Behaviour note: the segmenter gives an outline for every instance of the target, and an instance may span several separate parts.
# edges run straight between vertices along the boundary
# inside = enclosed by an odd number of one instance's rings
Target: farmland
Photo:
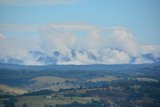
[[[155,64],[149,65],[102,65],[80,66],[54,66],[34,67],[30,66],[26,67],[27,66],[6,65],[0,66],[0,70],[1,76],[0,80],[1,84],[1,89],[3,89],[0,94],[1,98],[0,99],[0,107],[7,106],[7,104],[11,104],[17,107],[22,107],[27,105],[27,107],[78,107],[104,107],[101,105],[105,105],[105,107],[133,107],[137,106],[146,107],[159,107],[160,105],[160,66]],[[18,94],[12,94],[17,92],[21,92]],[[15,90],[17,91],[12,91],[9,89]],[[3,90],[10,90],[6,92]]]

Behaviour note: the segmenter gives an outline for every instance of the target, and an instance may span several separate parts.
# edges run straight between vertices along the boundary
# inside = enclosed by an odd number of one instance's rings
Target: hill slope
[[[28,92],[28,91],[21,89],[13,87],[12,87],[5,85],[0,84],[0,95],[7,95],[5,94],[10,95],[21,95]]]

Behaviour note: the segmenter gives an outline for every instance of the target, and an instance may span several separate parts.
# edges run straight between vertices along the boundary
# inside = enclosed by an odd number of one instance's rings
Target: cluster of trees
[[[42,95],[46,95],[54,93],[54,91],[50,90],[41,90],[39,91],[30,92],[23,95],[26,96],[33,96]]]
[[[17,102],[17,99],[15,98],[9,98],[8,100],[4,100],[3,105],[4,103],[4,107],[15,107],[15,102]]]
[[[1,96],[0,94],[0,99],[3,98],[9,98],[13,97],[13,95],[3,94]]]
[[[3,105],[4,103],[4,107],[16,107],[15,103],[18,101],[17,99],[13,97],[14,98],[9,98],[8,100],[4,100]],[[28,107],[28,106],[25,102],[24,104],[23,102],[22,107]]]
[[[108,104],[104,101],[100,101],[92,100],[92,102],[84,104],[78,102],[74,102],[70,104],[67,104],[63,105],[57,104],[56,107],[108,107]]]

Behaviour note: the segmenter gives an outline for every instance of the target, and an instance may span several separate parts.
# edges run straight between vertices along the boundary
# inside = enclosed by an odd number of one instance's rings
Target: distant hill
[[[68,81],[76,81],[73,79],[69,79],[57,77],[51,76],[41,76],[34,78],[30,80],[29,81],[30,84],[29,84],[25,86],[24,84],[24,88],[31,90],[36,90],[47,89],[55,91],[58,91],[60,89],[66,89],[75,88],[76,86],[70,83],[65,82]]]
[[[97,78],[96,82],[98,78],[98,82],[100,76],[100,80],[106,80],[105,76],[118,76],[118,78],[125,77],[124,75],[128,76],[128,74],[131,78],[135,76],[139,76],[143,77],[145,74],[147,78],[153,78],[157,80],[159,80],[160,76],[160,64],[156,63],[158,64],[134,64],[136,65],[130,64],[110,65],[57,65],[37,66],[26,66],[22,65],[6,64],[0,64],[0,84],[5,84],[10,86],[19,87],[24,87],[28,89],[33,89],[37,90],[42,89],[46,89],[57,90],[61,88],[65,88],[63,89],[69,88],[76,87],[77,82],[79,86],[88,80],[90,80],[93,78]],[[65,82],[70,79],[70,80],[74,79],[74,81],[68,81],[66,84]],[[95,81],[95,79],[92,80]]]

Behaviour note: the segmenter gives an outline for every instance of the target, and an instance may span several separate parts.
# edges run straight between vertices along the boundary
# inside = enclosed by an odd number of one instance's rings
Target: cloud
[[[1,36],[0,45],[0,51],[1,49],[0,55],[1,59],[3,57],[11,57],[19,60],[19,59],[23,58],[21,59],[25,58],[25,55],[27,55],[27,50],[22,47],[20,46],[22,45],[20,45],[18,40],[14,38],[2,37]]]
[[[107,48],[109,49],[105,49],[103,53],[105,54],[103,56],[102,54],[101,60],[103,60],[99,63],[108,64],[126,64],[130,63],[130,59],[131,61],[129,54],[122,51],[116,50],[117,49],[113,49]]]
[[[0,34],[0,41],[4,41],[2,40],[5,39],[5,36],[2,34]]]
[[[118,29],[114,29],[113,32],[112,36],[109,38],[108,43],[109,43],[108,46],[112,48],[116,48],[123,51],[128,53],[133,56],[138,56],[140,53],[141,47],[140,43],[136,40],[135,39],[132,34],[132,33],[125,29],[121,28],[116,28]]]
[[[77,39],[72,33],[68,32],[54,32],[50,33],[44,36],[42,36],[43,40],[42,46],[44,47],[46,52],[48,52],[48,54],[50,54],[54,51],[52,50],[56,50],[64,54],[70,53],[69,52],[71,48],[73,48],[76,43],[76,39]]]
[[[47,44],[48,47],[52,47],[51,51],[53,51],[53,47],[64,54],[68,53],[70,49],[76,49],[80,50],[95,51],[99,49],[97,48],[101,48],[101,44],[102,38],[100,35],[100,31],[98,27],[94,25],[90,25],[84,24],[72,23],[74,24],[54,24],[50,25],[50,26],[47,31],[45,30],[44,32],[48,32],[44,34],[46,35],[42,37],[46,40]],[[81,32],[85,32],[85,36],[81,37],[76,33],[77,31]]]
[[[61,24],[54,24],[50,25],[51,27],[55,29],[66,30],[82,30],[83,31],[95,28],[97,28],[97,26],[85,24],[80,23],[82,24],[78,23],[64,23],[66,24],[63,23]]]
[[[151,60],[146,59],[142,56],[137,58],[136,59],[134,63],[135,64],[142,64],[153,63],[153,61]]]
[[[11,5],[26,6],[41,5],[60,5],[64,4],[62,5],[71,4],[78,2],[80,0],[0,0],[0,4],[3,5],[1,4],[6,5]]]
[[[23,32],[32,32],[38,30],[38,26],[30,26],[19,24],[1,24],[0,27],[0,31],[10,31]]]
[[[38,49],[40,50],[37,39],[31,38],[21,37],[23,38],[11,37],[5,36],[1,34],[0,35],[0,59],[6,60],[10,58],[18,60],[23,61],[23,64],[28,65],[40,65],[40,63],[34,60],[34,59],[30,53],[29,52],[29,51]]]
[[[160,45],[143,45],[141,49],[142,49],[142,53],[146,54],[149,53],[154,53],[152,54],[156,57],[159,57],[160,55]]]
[[[30,65],[44,65],[46,62],[40,62],[29,52],[34,51],[38,51],[44,53],[46,56],[53,57],[53,52],[58,51],[62,56],[56,56],[57,64],[78,64],[76,65],[83,64],[127,64],[131,63],[135,64],[146,63],[153,63],[154,61],[143,56],[145,54],[153,54],[156,59],[160,57],[160,45],[143,45],[136,40],[133,35],[128,29],[120,27],[111,28],[105,27],[100,27],[93,25],[74,23],[63,23],[61,24],[55,24],[40,26],[35,26],[15,25],[0,25],[0,32],[1,30],[0,39],[0,59],[5,58],[11,58],[21,60],[23,64]],[[4,36],[3,32],[13,31],[11,30],[19,32],[33,32],[37,31],[41,34],[37,36]],[[82,36],[77,34],[77,32],[83,32],[86,34]],[[109,33],[111,35],[101,35],[105,32]],[[73,57],[72,53],[73,49],[75,54]],[[64,60],[63,57],[68,58],[68,60]]]
[[[85,53],[77,53],[75,57],[73,59],[72,57],[70,61],[60,61],[62,60],[58,61],[58,64],[62,64],[66,65],[70,64],[79,65],[83,65],[92,64],[96,64],[96,62],[92,60],[91,61],[88,57],[88,55],[85,51]]]

